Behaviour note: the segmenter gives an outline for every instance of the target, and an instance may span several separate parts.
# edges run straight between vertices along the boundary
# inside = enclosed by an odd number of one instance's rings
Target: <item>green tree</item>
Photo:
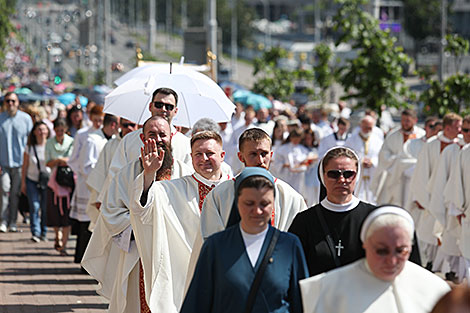
[[[437,80],[429,80],[430,88],[421,95],[420,100],[425,103],[424,113],[428,115],[438,115],[442,117],[447,113],[452,112],[463,112],[469,109],[470,101],[470,76],[463,74],[456,74],[448,78],[442,83]]]
[[[279,67],[278,65],[279,59],[287,57],[287,52],[283,49],[279,47],[274,47],[269,50],[264,52],[261,57],[254,59],[253,63],[254,67],[253,75],[260,74],[260,78],[255,83],[253,87],[253,91],[266,96],[272,96],[276,99],[287,100],[294,91],[294,84],[295,76],[293,72]]]
[[[402,48],[395,45],[396,39],[387,32],[381,30],[376,19],[361,7],[368,2],[365,0],[336,0],[341,5],[334,19],[335,23],[335,30],[340,33],[336,44],[345,43],[350,43],[357,54],[355,58],[346,60],[344,65],[339,67],[336,77],[348,94],[343,99],[355,98],[362,105],[379,112],[382,105],[397,107],[406,106],[405,98],[409,96],[409,89],[404,85],[402,65],[411,63],[409,57],[404,53]]]
[[[329,88],[330,88],[334,81],[334,72],[331,68],[331,61],[333,57],[333,53],[327,44],[321,43],[314,48],[317,60],[315,66],[314,65],[315,81],[316,85],[320,88],[320,96],[323,103],[325,103],[328,101],[327,97]]]
[[[0,59],[4,61],[5,54],[5,50],[7,46],[7,42],[9,37],[10,37],[10,33],[14,31],[14,28],[11,22],[11,17],[15,12],[16,0],[0,0]],[[0,68],[4,66],[2,61]]]
[[[466,39],[456,34],[447,34],[446,37],[446,41],[447,43],[445,48],[445,52],[447,52],[454,56],[454,61],[455,71],[458,73],[460,69],[460,65],[464,56],[468,54],[469,48],[469,41]]]
[[[79,68],[80,69],[77,69],[75,74],[73,82],[77,84],[86,86],[87,84],[87,76],[86,72]]]

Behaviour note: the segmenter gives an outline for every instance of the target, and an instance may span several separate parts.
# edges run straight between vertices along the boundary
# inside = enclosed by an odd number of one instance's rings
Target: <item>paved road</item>
[[[53,234],[52,229],[48,235],[49,242],[34,243],[30,239],[30,234],[28,226],[19,223],[19,233],[0,233],[0,313],[21,312],[34,313],[39,312],[43,313],[50,312],[105,312],[107,305],[106,299],[96,293],[96,281],[86,274],[82,274],[78,264],[73,263],[73,256],[62,257],[53,248]],[[69,242],[67,251],[71,256],[74,252],[75,239],[73,235]]]

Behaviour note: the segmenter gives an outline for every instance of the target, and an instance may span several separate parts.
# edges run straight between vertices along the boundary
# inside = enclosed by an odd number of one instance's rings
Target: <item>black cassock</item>
[[[294,219],[289,231],[299,237],[303,247],[310,275],[313,276],[336,268],[332,253],[327,243],[325,232],[322,227],[317,214],[314,210],[321,210],[334,245],[334,251],[342,266],[352,263],[357,260],[366,256],[360,238],[360,231],[363,222],[370,212],[377,208],[376,206],[360,201],[358,205],[352,210],[344,212],[336,212],[329,210],[318,204],[298,214]],[[410,260],[420,265],[420,259],[417,245],[415,243]]]

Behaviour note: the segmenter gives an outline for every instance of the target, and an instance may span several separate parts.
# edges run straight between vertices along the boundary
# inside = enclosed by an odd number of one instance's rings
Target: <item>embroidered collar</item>
[[[351,210],[355,208],[359,204],[360,200],[356,197],[353,194],[351,201],[347,203],[343,204],[337,204],[330,202],[327,198],[327,197],[323,200],[321,201],[321,205],[325,208],[331,211],[336,212],[346,212]]]

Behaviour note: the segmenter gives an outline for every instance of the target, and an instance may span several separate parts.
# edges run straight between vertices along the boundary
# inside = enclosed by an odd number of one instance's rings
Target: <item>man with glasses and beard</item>
[[[15,233],[17,229],[16,223],[18,210],[18,195],[20,191],[21,181],[21,171],[23,160],[23,154],[26,146],[28,135],[33,126],[31,118],[28,114],[18,110],[19,104],[18,96],[14,92],[10,92],[4,95],[3,108],[4,112],[0,114],[0,210],[0,232],[5,232],[8,230]]]
[[[109,312],[147,312],[148,307],[146,302],[142,268],[140,264],[140,260],[130,221],[130,215],[129,208],[130,204],[129,191],[135,179],[143,170],[141,159],[137,157],[125,166],[112,178],[100,208],[100,214],[91,239],[81,265],[101,284],[100,294],[110,299]],[[144,123],[140,137],[142,144],[149,139],[153,139],[158,147],[165,152],[162,166],[155,175],[155,180],[169,180],[189,175],[194,171],[179,160],[172,157],[170,125],[166,119],[160,116],[153,116]],[[114,280],[102,279],[113,275]],[[108,284],[113,281],[112,287]],[[115,249],[116,245],[121,249]]]

